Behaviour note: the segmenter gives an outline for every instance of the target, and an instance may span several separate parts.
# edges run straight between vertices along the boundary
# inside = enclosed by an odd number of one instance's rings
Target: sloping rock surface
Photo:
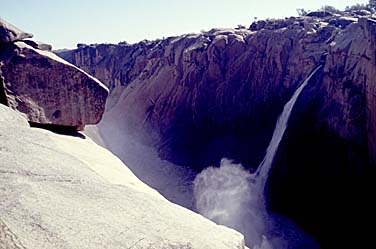
[[[226,248],[244,248],[244,239],[241,234],[225,227],[219,226],[197,214],[167,201],[157,192],[138,180],[124,164],[107,150],[97,145],[88,138],[72,137],[54,134],[48,131],[29,127],[27,121],[14,111],[0,104],[0,187],[0,248],[25,248],[29,249],[40,248],[107,248],[111,249],[122,248],[211,248],[215,249]]]

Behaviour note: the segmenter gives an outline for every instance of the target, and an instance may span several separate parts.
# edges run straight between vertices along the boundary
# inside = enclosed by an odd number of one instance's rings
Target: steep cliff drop
[[[190,34],[153,41],[145,41],[135,44],[103,44],[81,45],[75,50],[58,53],[62,57],[103,81],[111,89],[104,116],[98,127],[107,148],[114,152],[132,167],[132,162],[125,157],[132,157],[140,174],[169,173],[163,180],[153,179],[155,186],[166,184],[160,192],[171,200],[167,194],[182,183],[188,186],[188,192],[182,188],[176,196],[192,192],[190,182],[184,179],[175,181],[173,171],[185,178],[184,167],[166,167],[166,171],[159,169],[159,163],[188,165],[193,175],[208,165],[218,165],[222,157],[234,159],[252,172],[263,159],[265,151],[271,139],[277,118],[299,84],[320,61],[326,65],[312,79],[299,98],[291,115],[289,123],[275,157],[265,193],[268,204],[268,210],[286,217],[316,239],[322,248],[367,248],[372,241],[373,234],[367,227],[374,225],[371,221],[376,209],[370,197],[375,196],[376,160],[376,97],[374,76],[376,72],[376,22],[373,16],[359,16],[353,12],[340,16],[319,17],[315,16],[292,17],[280,20],[261,20],[253,23],[249,28],[231,29],[214,29],[196,34]],[[148,157],[147,153],[139,152],[137,158],[124,148],[136,149],[123,134],[131,135],[148,146],[156,160]],[[188,206],[184,196],[175,203]],[[148,167],[140,171],[141,161],[145,161]],[[168,189],[167,180],[177,182]],[[149,182],[135,172],[144,182]],[[320,58],[326,52],[326,58]]]
[[[264,191],[269,173],[275,156],[288,124],[291,113],[298,98],[312,77],[322,66],[315,68],[294,93],[291,99],[286,103],[282,112],[277,121],[272,138],[268,147],[264,158],[256,171],[252,174],[245,170],[241,164],[237,164],[227,159],[222,159],[219,168],[211,167],[207,168],[197,175],[194,181],[194,192],[197,211],[204,216],[218,223],[235,229],[241,232],[245,235],[247,245],[252,248],[259,248],[263,249],[276,248],[318,248],[315,242],[288,221],[267,211],[267,204],[265,198]]]
[[[320,66],[313,70],[311,73],[294,93],[292,97],[285,105],[283,111],[279,117],[275,128],[273,134],[272,138],[268,147],[266,151],[266,154],[263,160],[255,172],[256,180],[259,186],[260,191],[264,190],[269,173],[272,166],[273,161],[277,151],[280,143],[286,130],[291,113],[296,102],[301,93],[308,83],[312,77],[322,66]]]

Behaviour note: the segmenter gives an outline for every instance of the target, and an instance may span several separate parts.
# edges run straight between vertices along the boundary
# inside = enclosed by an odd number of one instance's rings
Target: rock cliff
[[[99,127],[107,146],[116,153],[122,149],[110,146],[121,144],[122,133],[132,133],[156,147],[161,157],[199,170],[210,164],[217,164],[222,157],[229,157],[240,161],[251,168],[257,167],[269,142],[278,115],[299,84],[319,64],[325,65],[313,78],[299,100],[276,160],[268,191],[271,209],[290,218],[316,237],[324,245],[330,247],[330,241],[341,241],[340,237],[359,238],[365,229],[346,231],[347,225],[359,228],[370,212],[363,212],[358,221],[354,215],[348,219],[349,225],[342,219],[339,210],[359,214],[364,206],[371,206],[368,197],[374,195],[372,180],[375,176],[376,140],[375,49],[375,20],[365,17],[328,15],[322,16],[318,13],[310,16],[254,22],[248,29],[215,29],[197,34],[191,34],[154,41],[144,41],[131,45],[124,43],[117,44],[81,45],[75,50],[58,53],[62,57],[103,81],[110,89],[110,95],[105,115]],[[351,202],[360,204],[347,205],[346,192],[352,195]],[[354,181],[350,189],[348,181]],[[359,241],[348,239],[347,243]],[[117,131],[113,133],[108,127]]]
[[[108,91],[106,87],[98,80],[81,70],[46,50],[51,50],[51,46],[24,38],[32,37],[0,19],[0,76],[2,80],[0,88],[0,101],[18,111],[25,114],[29,121],[35,125],[71,127],[73,129],[82,129],[85,124],[95,124],[99,122],[103,114]]]
[[[197,158],[199,150],[210,148],[213,143],[224,145],[230,142],[230,137],[246,135],[247,139],[257,138],[259,133],[268,134],[273,127],[276,117],[292,92],[314,67],[321,63],[326,65],[320,75],[320,92],[324,92],[328,99],[322,108],[329,110],[323,120],[334,132],[344,139],[367,145],[371,162],[376,156],[374,124],[374,88],[371,80],[374,61],[372,57],[373,41],[372,36],[373,30],[370,19],[362,18],[331,16],[320,18],[314,16],[276,20],[260,21],[252,24],[249,29],[221,30],[215,29],[199,34],[191,34],[151,42],[145,41],[133,45],[119,44],[80,45],[78,49],[61,53],[59,55],[100,79],[111,89],[111,97],[108,104],[106,116],[119,115],[120,125],[131,122],[128,126],[139,128],[156,131],[162,156],[183,163],[192,163],[192,158]],[[353,119],[357,116],[364,119],[360,127]],[[232,152],[229,156],[252,160]],[[221,141],[212,141],[220,136],[224,136]],[[200,144],[199,148],[191,148],[192,144]],[[329,111],[336,108],[340,109],[334,114]],[[364,129],[367,125],[369,134],[364,134]],[[226,152],[232,146],[224,146]],[[267,137],[262,145],[268,142]],[[205,160],[198,158],[200,163]]]
[[[269,134],[274,126],[275,119],[286,101],[300,82],[316,65],[327,48],[325,44],[317,41],[330,38],[331,32],[336,29],[319,23],[309,29],[307,20],[286,20],[286,26],[277,30],[265,29],[256,32],[248,30],[213,30],[200,34],[195,34],[169,38],[160,41],[144,42],[133,45],[111,45],[85,46],[69,53],[60,55],[105,82],[112,91],[107,108],[108,120],[113,116],[121,120],[116,128],[123,129],[125,123],[132,129],[144,128],[156,132],[157,144],[163,157],[182,164],[196,164],[200,167],[225,155],[255,164],[262,155],[264,148],[260,148],[259,142],[266,146],[269,141]],[[254,151],[257,156],[253,159],[244,156],[240,151]],[[254,144],[235,142],[241,140],[255,141]],[[209,160],[205,160],[208,154],[214,156]],[[324,37],[318,33],[329,33]]]

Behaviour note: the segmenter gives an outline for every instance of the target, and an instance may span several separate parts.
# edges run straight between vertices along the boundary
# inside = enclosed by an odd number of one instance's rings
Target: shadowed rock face
[[[26,115],[27,119],[32,123],[74,127],[74,129],[82,129],[85,124],[95,124],[99,122],[103,114],[108,91],[106,87],[96,79],[52,53],[40,49],[50,50],[50,46],[45,44],[34,42],[29,40],[4,43],[0,43],[0,68],[2,77],[0,98],[1,102]]]
[[[162,157],[181,164],[189,164],[200,168],[217,161],[224,156],[235,158],[249,165],[256,166],[261,159],[270,138],[274,123],[284,104],[298,85],[318,63],[322,54],[326,51],[327,45],[319,41],[326,41],[336,29],[319,23],[311,28],[304,19],[293,21],[290,26],[275,30],[261,30],[257,33],[246,30],[212,30],[202,34],[168,38],[164,40],[149,43],[143,42],[133,45],[103,45],[82,47],[77,50],[60,54],[66,59],[99,78],[109,86],[111,93],[107,107],[107,118],[117,118],[116,128],[121,130],[126,126],[130,129],[152,132],[152,140],[155,141]]]
[[[1,74],[1,69],[0,71],[0,104],[7,105],[8,105],[8,101],[5,93],[4,82],[4,80]]]
[[[117,131],[130,130],[156,146],[162,157],[174,162],[189,165],[199,170],[210,164],[217,164],[222,156],[236,159],[250,167],[256,167],[262,159],[271,136],[278,115],[301,81],[319,64],[325,65],[313,78],[297,103],[290,123],[276,159],[269,186],[270,209],[289,217],[318,239],[323,246],[331,247],[334,240],[339,245],[367,243],[367,239],[361,238],[366,218],[371,215],[369,197],[376,194],[371,180],[375,177],[376,140],[375,53],[375,23],[370,19],[342,18],[335,15],[322,18],[309,17],[270,21],[262,21],[252,24],[249,30],[212,30],[201,34],[167,38],[160,41],[113,45],[106,44],[83,46],[59,55],[99,78],[109,87],[111,92],[102,124]],[[117,134],[107,130],[100,130],[109,141],[122,139]],[[346,202],[347,193],[351,194],[350,205]],[[342,217],[344,212],[350,217]],[[353,218],[361,214],[359,219]]]

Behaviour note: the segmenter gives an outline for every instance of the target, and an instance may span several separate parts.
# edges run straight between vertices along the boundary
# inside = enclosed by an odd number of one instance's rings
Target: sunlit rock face
[[[313,16],[275,20],[260,21],[251,25],[249,29],[215,29],[199,34],[190,34],[151,42],[145,41],[133,45],[117,44],[82,45],[76,50],[63,52],[59,55],[103,81],[110,89],[110,96],[102,123],[102,134],[110,142],[106,145],[113,150],[122,150],[111,146],[112,141],[122,140],[121,133],[132,133],[145,142],[154,145],[162,158],[200,170],[207,165],[217,164],[223,156],[238,160],[251,169],[260,163],[270,139],[278,115],[299,84],[319,63],[324,65],[312,79],[298,100],[277,156],[267,192],[270,202],[269,208],[290,218],[325,245],[335,241],[344,245],[360,240],[360,234],[365,232],[365,218],[371,214],[370,196],[374,196],[374,184],[369,180],[375,177],[376,140],[375,53],[375,28],[373,20],[366,18],[330,16],[322,17]],[[352,214],[348,219],[342,217],[342,213]],[[350,226],[360,228],[356,231],[346,228]],[[341,236],[345,236],[348,240],[341,240]],[[351,197],[347,203],[347,193]]]
[[[55,125],[73,127],[76,129],[82,129],[85,124],[95,124],[99,122],[103,114],[106,100],[108,93],[108,89],[98,80],[52,53],[47,51],[51,49],[50,45],[34,42],[31,40],[21,40],[30,37],[18,30],[9,31],[14,37],[11,39],[5,34],[1,33],[3,38],[0,44],[0,74],[2,77],[0,98],[1,102],[8,105],[18,111],[25,114],[29,122],[44,125]],[[1,21],[1,25],[4,26],[5,21]],[[7,23],[7,27],[11,27],[16,28]]]
[[[45,248],[83,248],[87,249],[104,248],[118,249],[123,248],[161,248],[172,249],[181,248],[200,249],[204,248],[223,249],[244,249],[244,236],[234,230],[216,224],[191,211],[169,202],[156,191],[139,180],[119,159],[106,149],[96,144],[88,138],[61,135],[37,128],[30,128],[25,118],[15,111],[0,104],[0,186],[0,214],[0,248],[20,248],[24,249]]]

